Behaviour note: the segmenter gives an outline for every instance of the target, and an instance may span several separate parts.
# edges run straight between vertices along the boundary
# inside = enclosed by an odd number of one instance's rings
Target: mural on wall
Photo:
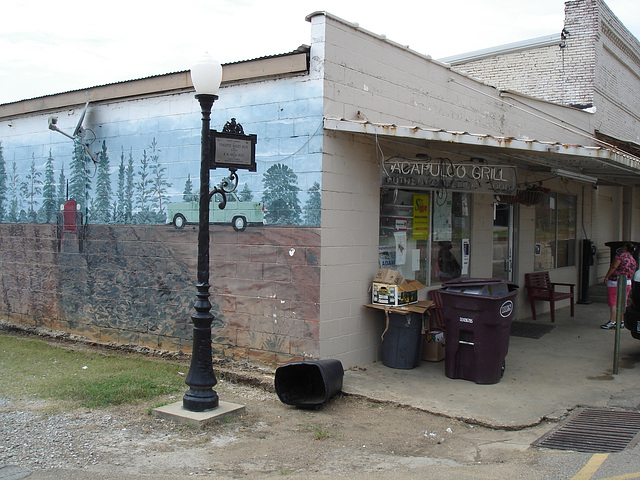
[[[192,94],[178,94],[89,105],[83,114],[72,108],[55,112],[60,132],[73,132],[83,117],[85,134],[79,142],[46,126],[51,111],[0,122],[0,312],[40,325],[106,341],[189,351],[194,294],[193,279],[197,258],[193,250],[197,240],[201,128],[199,107]],[[212,312],[216,317],[212,339],[215,354],[277,362],[280,355],[316,354],[319,335],[319,260],[322,163],[322,85],[302,77],[231,87],[217,100],[210,124],[214,129],[237,117],[246,131],[258,135],[256,148],[257,172],[240,172],[240,184],[221,211],[219,198],[212,198],[210,210],[213,224],[232,225],[236,232],[255,228],[257,235],[235,235],[230,229],[216,228],[216,243],[210,258],[218,266],[212,296]],[[210,185],[215,186],[229,173],[225,168],[210,171]],[[278,229],[281,225],[301,228]]]
[[[192,119],[191,129],[179,128],[180,119],[171,119],[172,124],[159,129],[154,123],[165,119],[132,119],[125,121],[111,117],[112,112],[100,112],[97,107],[89,106],[90,128],[84,129],[90,141],[64,141],[51,134],[49,143],[37,132],[21,138],[18,145],[10,135],[0,139],[0,222],[17,223],[55,223],[66,200],[75,200],[86,224],[160,225],[170,223],[191,223],[189,202],[198,203],[199,151],[200,134],[197,120]],[[321,127],[311,126],[316,122],[322,123],[321,117],[313,118],[281,118],[254,120],[252,126],[260,126],[256,155],[259,170],[255,173],[242,172],[239,186],[234,197],[241,218],[238,225],[293,225],[320,226],[320,151],[314,151],[308,146],[314,136],[320,136]],[[233,223],[226,216],[214,213],[217,207],[212,201],[212,223]],[[215,185],[227,174],[226,169],[211,170],[211,184]],[[28,164],[23,156],[27,151],[29,155]]]
[[[27,171],[22,174],[18,173],[16,161],[9,166],[9,174],[0,144],[0,221],[20,223],[53,223],[66,200],[75,200],[86,217],[86,222],[94,224],[130,224],[145,225],[174,223],[179,212],[190,223],[197,223],[197,218],[188,217],[183,211],[172,206],[176,202],[171,200],[168,189],[173,185],[160,161],[160,154],[155,137],[148,149],[144,151],[136,166],[131,151],[126,155],[122,146],[117,173],[116,188],[113,192],[109,152],[104,140],[95,168],[86,154],[79,146],[74,147],[73,158],[68,178],[63,164],[55,173],[53,158],[50,153],[43,165],[38,166],[34,155]],[[261,200],[258,218],[251,212],[256,209],[242,204],[243,214],[250,218],[247,224],[292,225],[320,226],[320,185],[317,181],[307,190],[308,200],[301,206],[297,176],[291,168],[283,164],[271,165],[263,177],[264,190]],[[190,173],[183,186],[182,203],[195,203],[197,212],[198,195],[194,192],[198,187],[192,182]],[[234,195],[234,200],[246,204],[253,203],[254,194],[246,182]],[[230,223],[226,216],[214,213],[220,208],[212,202],[212,223]]]

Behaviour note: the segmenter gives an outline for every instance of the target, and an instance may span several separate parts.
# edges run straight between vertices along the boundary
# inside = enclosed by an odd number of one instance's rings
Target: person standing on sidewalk
[[[637,268],[637,264],[633,256],[636,247],[630,243],[625,243],[620,254],[616,255],[604,279],[604,283],[607,287],[607,298],[610,309],[610,320],[600,327],[604,329],[610,329],[615,328],[616,324],[617,310],[616,304],[617,300],[617,280],[619,275],[626,275],[627,283],[625,298],[625,306],[627,301],[628,296],[631,286],[633,276]]]

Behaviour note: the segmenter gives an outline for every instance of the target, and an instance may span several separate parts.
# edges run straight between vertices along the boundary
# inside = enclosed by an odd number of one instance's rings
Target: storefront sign
[[[517,172],[515,167],[500,165],[489,165],[482,163],[452,163],[449,159],[443,158],[420,160],[399,159],[397,158],[385,163],[385,174],[382,185],[395,188],[434,189],[448,189],[455,191],[482,193],[498,193],[508,195],[517,193]]]

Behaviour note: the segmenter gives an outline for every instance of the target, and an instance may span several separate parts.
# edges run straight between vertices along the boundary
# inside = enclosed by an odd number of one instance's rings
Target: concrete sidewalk
[[[491,427],[515,429],[537,424],[545,419],[558,419],[577,406],[618,408],[640,410],[640,369],[634,369],[640,360],[640,340],[633,339],[627,329],[620,330],[619,372],[613,376],[615,330],[604,330],[599,327],[609,318],[609,307],[603,303],[593,303],[588,305],[575,305],[575,317],[569,317],[569,307],[556,311],[556,322],[551,324],[549,314],[539,315],[537,320],[528,319],[524,322],[553,325],[553,330],[538,339],[511,336],[504,377],[495,385],[480,385],[470,381],[445,377],[445,362],[421,362],[420,366],[411,370],[403,370],[386,367],[380,362],[364,366],[367,370],[349,370],[345,372],[343,389],[345,393],[411,406],[433,413]]]

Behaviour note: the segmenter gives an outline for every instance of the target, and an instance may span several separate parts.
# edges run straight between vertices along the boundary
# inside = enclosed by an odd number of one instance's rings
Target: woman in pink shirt
[[[604,278],[604,282],[607,287],[607,294],[608,304],[610,308],[610,320],[600,327],[604,329],[610,329],[615,328],[617,312],[616,304],[617,298],[617,280],[619,275],[626,275],[627,281],[627,285],[625,297],[625,306],[631,286],[633,276],[637,268],[637,264],[633,256],[636,247],[630,243],[626,243],[622,248],[622,252],[615,256],[608,271]]]

